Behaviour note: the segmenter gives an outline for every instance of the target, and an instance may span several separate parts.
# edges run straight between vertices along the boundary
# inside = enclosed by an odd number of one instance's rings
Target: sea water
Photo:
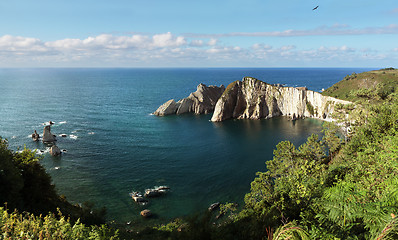
[[[11,149],[20,150],[26,147],[37,150],[38,154],[43,156],[41,162],[52,177],[58,191],[73,203],[93,202],[98,207],[106,206],[108,220],[140,224],[144,221],[139,215],[140,211],[147,208],[156,214],[155,218],[144,222],[165,222],[177,217],[188,216],[204,210],[213,202],[234,202],[242,204],[244,195],[250,190],[250,184],[258,171],[266,171],[265,161],[272,159],[273,152],[278,142],[288,140],[298,145],[303,143],[309,135],[320,133],[322,121],[312,119],[289,121],[283,117],[264,120],[230,120],[219,123],[210,122],[211,115],[184,114],[179,116],[158,117],[150,114],[160,105],[171,98],[178,100],[195,91],[198,84],[215,85],[227,85],[248,75],[269,83],[280,83],[289,86],[305,86],[314,91],[328,88],[348,74],[366,71],[370,69],[294,69],[290,68],[272,69],[257,69],[234,68],[220,69],[210,68],[206,69],[0,69],[0,136],[7,138]],[[62,156],[53,157],[48,154],[48,146],[40,142],[33,142],[29,136],[36,130],[42,136],[44,123],[53,120],[52,133],[57,135],[57,147],[67,150]],[[146,206],[137,205],[130,197],[128,193],[162,185],[170,186],[170,191],[161,197],[151,199]]]

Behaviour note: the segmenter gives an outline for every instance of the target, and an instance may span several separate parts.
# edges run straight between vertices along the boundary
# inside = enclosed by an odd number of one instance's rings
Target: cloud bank
[[[260,42],[245,47],[237,45],[226,45],[220,40],[221,35],[207,35],[198,40],[198,36],[182,35],[178,36],[168,32],[154,35],[134,34],[123,36],[119,36],[108,34],[103,34],[82,39],[67,38],[53,41],[44,41],[36,38],[6,35],[0,37],[0,67],[195,67],[252,66],[256,67],[295,66],[355,66],[363,63],[371,66],[381,61],[389,62],[397,60],[397,53],[398,45],[385,52],[370,48],[361,49],[343,44],[339,46],[328,46],[324,45],[316,46],[310,49],[306,49],[296,44],[291,44],[283,46],[273,46]],[[288,30],[282,32],[262,33],[232,33],[227,36],[278,36],[282,37],[291,36],[300,36],[332,34],[333,32],[338,35],[348,31],[352,34],[364,34],[372,32],[374,34],[393,34],[398,33],[398,25],[392,25],[377,29],[373,28],[353,30],[344,25],[335,25],[335,26],[304,31]]]

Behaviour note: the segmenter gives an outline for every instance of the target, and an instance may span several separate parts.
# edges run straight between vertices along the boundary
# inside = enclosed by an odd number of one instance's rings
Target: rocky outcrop
[[[153,114],[158,116],[162,116],[174,114],[192,113],[199,114],[207,114],[214,111],[214,108],[218,100],[226,88],[222,84],[220,87],[214,86],[207,86],[203,84],[198,84],[196,92],[191,93],[187,98],[182,99],[177,102],[173,99],[168,101],[159,107]]]
[[[33,141],[39,141],[40,136],[39,135],[36,131],[35,129],[34,132],[31,136]]]
[[[56,140],[55,136],[51,133],[51,127],[52,126],[48,125],[46,127],[45,125],[43,132],[43,136],[42,141],[45,142],[52,142],[56,141]]]
[[[140,213],[141,216],[145,218],[147,218],[152,216],[152,212],[148,209],[144,209],[146,210],[142,210]]]
[[[235,81],[228,86],[217,102],[211,121],[216,122],[232,118],[241,119],[254,119],[269,118],[277,116],[289,116],[293,119],[304,117],[309,117],[325,119],[330,118],[330,114],[334,111],[334,107],[336,103],[347,104],[350,102],[322,95],[319,93],[302,88],[284,87],[271,85],[251,77],[246,77],[241,81]]]
[[[55,145],[53,145],[50,149],[49,151],[52,156],[56,156],[61,155],[61,150]]]

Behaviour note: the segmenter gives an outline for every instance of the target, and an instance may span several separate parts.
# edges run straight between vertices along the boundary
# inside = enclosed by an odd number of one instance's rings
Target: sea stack
[[[38,133],[37,133],[35,129],[34,132],[32,135],[33,136],[31,136],[33,141],[39,141],[39,137],[40,138]]]
[[[42,141],[45,142],[52,142],[56,141],[56,139],[52,133],[51,132],[51,127],[52,126],[48,125],[44,127],[43,133],[43,137]]]
[[[192,93],[187,97],[182,99],[177,102],[173,99],[169,100],[158,108],[153,114],[159,116],[163,116],[167,115],[188,113],[188,112],[196,114],[207,114],[213,112],[216,104],[221,95],[224,92],[225,88],[222,84],[220,87],[216,86],[207,86],[201,83],[197,87],[197,91]]]

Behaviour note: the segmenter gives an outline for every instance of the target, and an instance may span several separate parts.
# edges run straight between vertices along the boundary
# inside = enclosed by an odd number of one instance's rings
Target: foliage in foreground
[[[78,221],[74,223],[71,223],[70,219],[66,219],[60,212],[57,218],[54,214],[50,214],[44,217],[40,216],[39,217],[28,213],[21,214],[17,212],[10,213],[3,208],[0,208],[0,239],[63,239],[67,240],[84,239],[108,240],[109,239],[118,239],[118,233],[111,230],[106,225],[96,226],[86,226]]]
[[[13,152],[8,147],[8,142],[0,137],[0,207],[7,202],[8,209],[17,209],[21,212],[26,211],[37,215],[57,212],[58,207],[63,213],[74,221],[78,219],[82,222],[88,224],[99,224],[104,223],[105,212],[105,208],[97,210],[93,209],[93,205],[89,203],[85,203],[80,206],[69,203],[64,196],[59,196],[56,191],[50,176],[40,163],[41,158],[37,156],[34,152],[26,148],[20,152]]]

